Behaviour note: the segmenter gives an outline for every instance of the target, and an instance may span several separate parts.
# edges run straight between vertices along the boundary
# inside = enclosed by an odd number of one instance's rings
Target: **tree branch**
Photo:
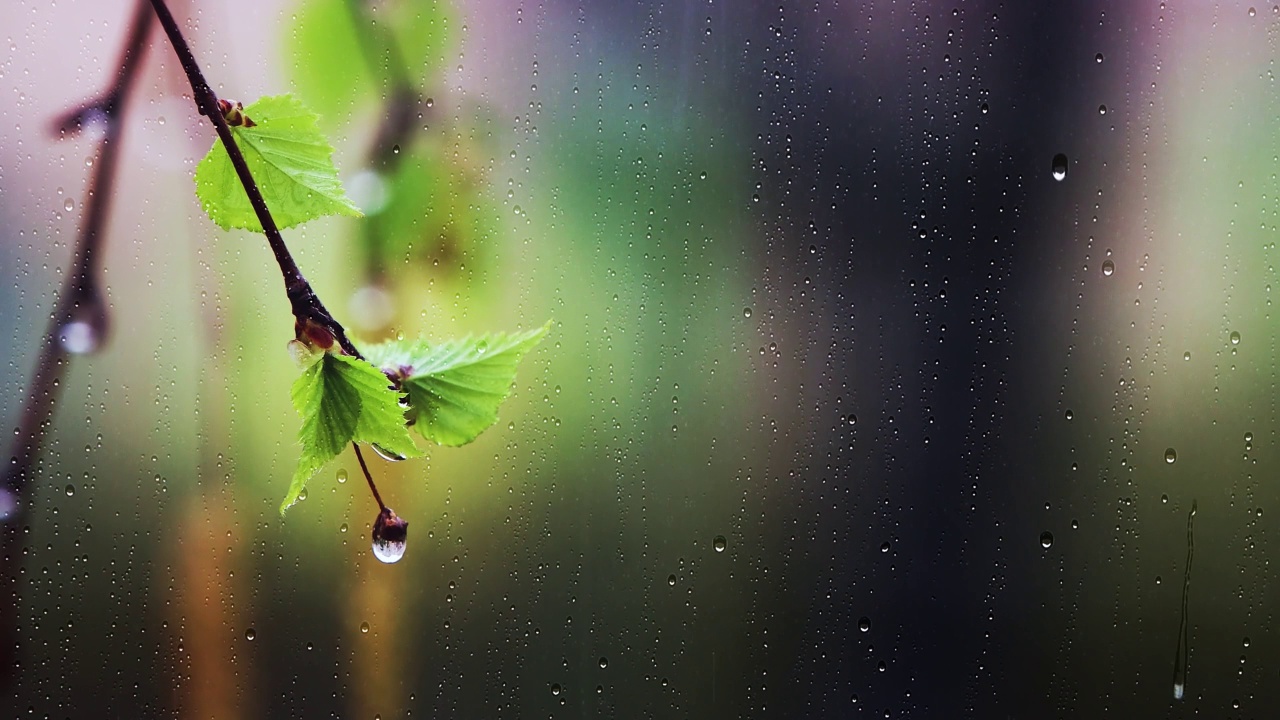
[[[71,353],[89,352],[100,347],[106,338],[108,319],[98,286],[99,257],[118,158],[123,105],[134,84],[152,19],[144,0],[138,1],[112,86],[98,98],[68,112],[54,123],[54,132],[63,137],[77,133],[86,125],[101,123],[105,129],[99,145],[98,160],[85,192],[84,214],[71,265],[49,320],[15,435],[0,494],[0,523],[3,533],[3,549],[0,553],[0,684],[8,685],[18,667],[17,604],[24,532],[12,517],[23,510],[22,498],[27,489],[38,452],[58,400]],[[84,323],[75,338],[67,334],[72,323]]]
[[[54,123],[54,130],[61,136],[77,134],[85,125],[102,124],[104,129],[93,174],[86,188],[84,206],[85,212],[73,257],[71,271],[66,277],[55,308],[51,314],[14,440],[14,450],[4,474],[4,488],[20,498],[59,395],[69,354],[95,350],[104,342],[107,329],[106,309],[97,282],[99,271],[97,260],[103,239],[112,184],[117,166],[123,102],[132,88],[152,19],[145,2],[140,0],[135,11],[114,82],[100,97],[68,112]],[[83,337],[68,337],[68,325],[74,321],[84,322]]]
[[[245,190],[281,271],[296,322],[295,333],[299,339],[322,340],[325,332],[334,339],[347,354],[364,359],[347,337],[344,329],[329,313],[295,263],[277,227],[219,106],[218,99],[200,69],[197,62],[178,25],[163,0],[151,0],[151,4],[175,51],[192,88],[194,101],[200,114],[210,119]]]

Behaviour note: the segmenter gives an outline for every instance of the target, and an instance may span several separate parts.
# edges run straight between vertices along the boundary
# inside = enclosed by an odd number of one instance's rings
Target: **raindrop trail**
[[[1185,689],[1188,659],[1189,641],[1189,622],[1188,615],[1190,576],[1194,550],[1193,525],[1197,507],[1197,502],[1193,499],[1192,507],[1188,514],[1187,523],[1187,553],[1184,571],[1184,582],[1181,600],[1180,619],[1178,642],[1175,652],[1175,656],[1173,672],[1173,691],[1175,700],[1182,700]]]
[[[387,507],[382,500],[369,471],[358,444],[353,441],[352,445],[359,463],[373,496],[381,511],[387,511]]]

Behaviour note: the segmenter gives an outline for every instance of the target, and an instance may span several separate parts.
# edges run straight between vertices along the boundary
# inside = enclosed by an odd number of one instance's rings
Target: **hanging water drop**
[[[1040,536],[1040,543],[1042,547],[1047,549],[1051,547],[1053,543],[1053,537],[1052,533],[1048,531],[1043,531]]]
[[[717,535],[713,541],[713,547],[716,552],[722,552],[725,550],[727,543],[726,538],[722,535]]]
[[[375,520],[372,533],[372,548],[374,556],[380,561],[388,564],[398,562],[403,556],[406,550],[407,532],[408,522],[396,515],[394,511],[389,508],[383,508]]]
[[[96,295],[91,293],[89,297],[78,304],[58,330],[58,342],[66,352],[79,355],[94,353],[100,348],[107,334],[108,322],[106,311],[101,301]]]
[[[1166,449],[1164,456],[1166,463],[1172,464],[1176,461],[1177,457],[1176,450],[1171,447]]]
[[[1241,340],[1241,334],[1237,331],[1231,331],[1229,338],[1231,345],[1238,345]]]
[[[345,483],[348,479],[348,472],[345,468],[341,468],[337,470],[336,477],[338,483]]]
[[[405,460],[405,456],[400,455],[396,453],[381,447],[375,443],[371,443],[373,450],[381,457],[385,460],[393,462],[397,462]]]
[[[1102,269],[1103,275],[1108,277],[1112,275],[1115,270],[1114,262],[1108,259],[1104,261],[1102,265]]]

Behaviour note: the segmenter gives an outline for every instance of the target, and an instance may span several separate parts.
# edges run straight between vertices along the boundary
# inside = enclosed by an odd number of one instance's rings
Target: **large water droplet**
[[[1064,180],[1066,176],[1068,167],[1068,160],[1065,154],[1060,153],[1054,156],[1052,163],[1052,175],[1055,180],[1060,181]]]
[[[1052,533],[1048,531],[1043,531],[1040,536],[1040,542],[1043,548],[1050,548],[1053,543],[1053,537]]]
[[[1231,345],[1238,345],[1241,340],[1241,334],[1237,331],[1231,331],[1229,338]]]
[[[399,561],[405,553],[407,537],[407,521],[396,515],[394,511],[389,508],[383,508],[377,517],[373,525],[372,538],[372,548],[374,556],[383,563],[394,563]]]
[[[1166,449],[1164,456],[1166,463],[1172,464],[1176,461],[1177,457],[1176,450],[1171,447]]]
[[[1108,259],[1103,262],[1102,267],[1102,271],[1104,275],[1109,277],[1114,273],[1115,269],[1114,262]]]
[[[381,447],[375,443],[371,443],[372,448],[379,456],[388,461],[396,462],[405,460],[405,456],[403,456]]]
[[[336,477],[338,483],[345,483],[348,479],[348,472],[345,468],[341,468],[337,470]]]
[[[245,634],[245,638],[250,641],[254,640],[256,637],[256,633],[255,629],[251,627],[251,628],[246,629]]]
[[[868,632],[871,627],[871,622],[869,617],[864,616],[860,618],[858,623],[860,631],[864,632]]]
[[[358,328],[370,332],[382,330],[390,324],[394,318],[396,310],[394,300],[390,294],[382,287],[371,284],[356,290],[352,295],[348,303],[348,311],[353,322]]]
[[[100,299],[93,297],[81,302],[71,313],[66,322],[61,325],[58,332],[59,343],[66,352],[77,355],[94,353],[101,347],[108,331],[108,321],[106,311]]]
[[[603,656],[599,658],[599,668],[603,669],[607,668],[608,664],[607,658]],[[1247,640],[1246,645],[1247,647]]]
[[[371,170],[364,170],[351,177],[344,185],[349,199],[363,211],[366,216],[376,215],[385,208],[390,198],[390,194],[386,182],[380,174]]]
[[[17,495],[8,489],[0,488],[0,522],[6,521],[17,515],[19,504]]]
[[[725,550],[727,543],[726,538],[722,535],[717,535],[713,541],[713,547],[716,552],[722,552]]]

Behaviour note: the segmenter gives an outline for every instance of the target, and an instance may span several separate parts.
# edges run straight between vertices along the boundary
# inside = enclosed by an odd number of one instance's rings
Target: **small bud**
[[[240,101],[233,102],[223,99],[218,99],[218,107],[228,125],[232,127],[255,127],[256,123],[243,112],[243,105]]]

